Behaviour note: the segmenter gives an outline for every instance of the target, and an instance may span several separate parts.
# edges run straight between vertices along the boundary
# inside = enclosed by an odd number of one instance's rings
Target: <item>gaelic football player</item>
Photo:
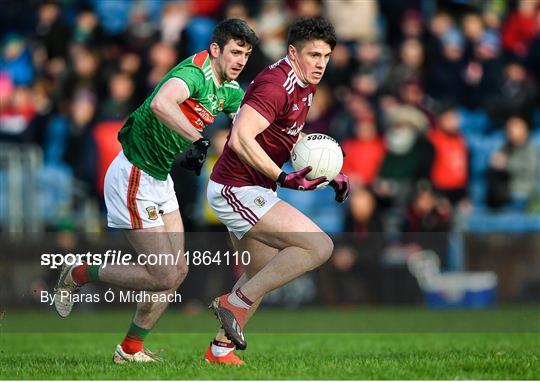
[[[105,198],[109,226],[123,230],[137,253],[183,253],[183,225],[172,181],[169,172],[178,154],[186,152],[181,166],[200,174],[210,142],[201,135],[204,128],[213,122],[219,111],[232,116],[238,109],[244,93],[235,80],[246,64],[257,38],[255,34],[243,20],[229,19],[221,22],[215,27],[209,49],[198,53],[182,61],[165,76],[142,105],[131,114],[118,135],[123,149],[111,164],[105,178]],[[70,314],[73,304],[70,298],[60,297],[75,292],[81,285],[91,282],[104,282],[128,289],[149,291],[166,294],[174,293],[184,279],[188,270],[184,257],[180,255],[176,264],[138,265],[109,265],[105,267],[86,263],[62,269],[56,290],[55,307],[60,316],[65,317]],[[140,362],[152,362],[157,358],[143,347],[143,341],[167,307],[167,302],[154,303],[138,303],[130,329],[123,341],[116,348],[113,359],[117,363]]]
[[[214,212],[229,230],[236,250],[251,252],[251,263],[230,293],[217,298],[210,304],[222,326],[205,357],[222,359],[224,363],[243,363],[238,357],[230,355],[235,348],[245,349],[247,345],[243,332],[244,326],[266,293],[283,285],[326,262],[332,253],[333,241],[312,221],[292,206],[276,197],[276,186],[299,190],[314,190],[327,179],[323,177],[312,180],[305,179],[311,168],[286,174],[280,167],[290,159],[291,148],[299,138],[316,89],[323,76],[336,40],[333,26],[324,18],[305,18],[297,21],[291,26],[288,37],[288,54],[261,72],[248,87],[239,112],[236,117],[224,151],[214,167],[207,191],[208,201]],[[334,188],[337,202],[342,202],[348,197],[349,183],[346,175],[340,174],[329,184]]]

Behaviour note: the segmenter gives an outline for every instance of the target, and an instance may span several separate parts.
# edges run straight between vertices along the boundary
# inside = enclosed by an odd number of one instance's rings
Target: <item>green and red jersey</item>
[[[200,131],[213,122],[218,112],[222,111],[231,116],[238,110],[244,93],[236,81],[227,81],[220,85],[214,75],[212,69],[208,51],[202,51],[181,62],[166,74],[149,97],[130,116],[119,133],[118,138],[122,145],[124,153],[130,162],[158,180],[166,180],[177,155],[192,143],[167,127],[155,116],[150,106],[154,97],[165,82],[172,78],[181,80],[189,94],[188,99],[178,106],[196,129]]]

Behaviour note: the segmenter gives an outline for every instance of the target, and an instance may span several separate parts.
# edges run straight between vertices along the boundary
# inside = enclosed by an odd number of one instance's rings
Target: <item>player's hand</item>
[[[333,188],[335,192],[335,200],[340,203],[343,203],[348,197],[350,193],[350,184],[348,176],[342,173],[340,173],[328,184]]]
[[[281,173],[277,180],[277,182],[281,187],[304,191],[307,190],[312,190],[316,189],[319,185],[327,181],[326,177],[321,177],[311,180],[306,179],[306,175],[313,169],[309,166],[301,170],[294,172],[288,174],[284,172]]]
[[[210,146],[210,141],[204,138],[200,138],[200,139],[192,143],[186,150],[183,156],[180,161],[180,166],[188,170],[196,171],[195,172],[198,177],[201,173],[201,169],[206,159],[207,151]]]

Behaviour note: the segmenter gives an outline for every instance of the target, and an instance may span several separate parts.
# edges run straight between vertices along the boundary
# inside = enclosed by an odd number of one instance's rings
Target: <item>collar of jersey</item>
[[[287,54],[284,58],[284,59],[291,68],[293,71],[296,81],[300,87],[305,88],[309,85],[301,81],[296,73],[294,68],[288,57],[288,55]]]

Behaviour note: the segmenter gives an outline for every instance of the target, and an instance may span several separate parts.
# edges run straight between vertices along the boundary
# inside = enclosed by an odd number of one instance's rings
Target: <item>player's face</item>
[[[230,40],[224,47],[222,51],[217,44],[212,43],[211,48],[212,52],[216,58],[216,69],[218,76],[219,82],[235,80],[239,75],[245,66],[252,51],[252,46],[249,44],[239,45],[238,41]]]
[[[305,43],[299,51],[293,45],[289,46],[289,57],[298,72],[299,77],[303,82],[316,85],[321,81],[330,57],[332,50],[329,44],[321,40],[312,40]]]

